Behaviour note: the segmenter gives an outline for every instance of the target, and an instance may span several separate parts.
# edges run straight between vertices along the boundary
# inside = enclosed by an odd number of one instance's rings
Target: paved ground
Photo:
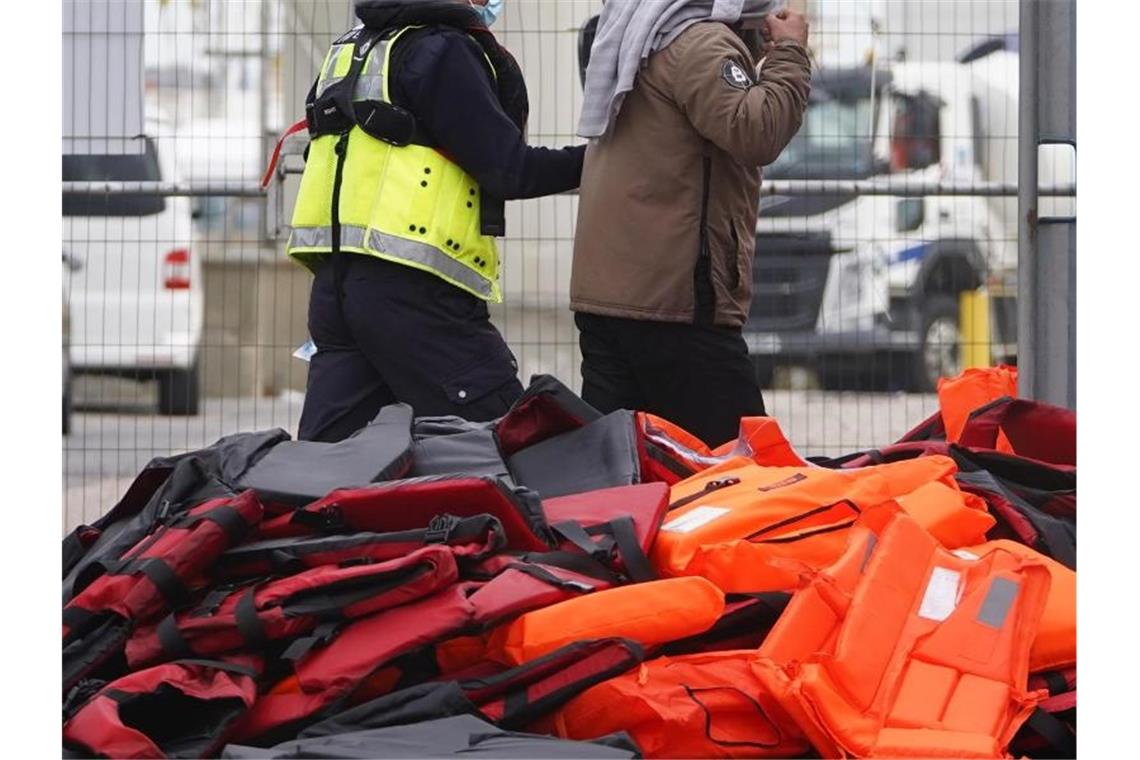
[[[299,393],[273,398],[244,398],[206,399],[201,415],[188,418],[161,417],[154,414],[153,389],[133,384],[109,385],[83,377],[77,388],[77,397],[84,410],[75,415],[72,434],[65,440],[63,517],[66,529],[95,519],[112,506],[137,473],[151,457],[202,447],[231,432],[281,427],[293,433],[302,407]],[[801,453],[835,455],[893,441],[932,412],[938,406],[934,396],[798,390],[770,390],[765,392],[770,413],[781,421],[785,431]],[[100,398],[99,405],[92,405],[93,398]]]

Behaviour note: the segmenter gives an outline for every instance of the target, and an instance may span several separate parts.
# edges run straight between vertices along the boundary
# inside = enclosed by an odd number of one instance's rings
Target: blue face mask
[[[501,14],[503,4],[504,0],[487,0],[486,5],[471,4],[473,8],[478,14],[483,22],[488,28],[492,26]]]

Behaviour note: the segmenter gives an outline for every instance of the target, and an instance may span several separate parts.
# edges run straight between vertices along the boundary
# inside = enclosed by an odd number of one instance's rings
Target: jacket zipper
[[[711,180],[711,157],[705,155],[702,160],[703,175],[702,180],[702,195],[700,215],[699,244],[698,258],[694,271],[694,323],[702,325],[712,325],[715,318],[715,292],[713,288],[711,274],[711,260],[708,235],[708,210]]]
[[[710,493],[731,486],[741,483],[740,478],[735,476],[709,481],[701,491],[682,498],[670,504],[667,511],[671,511],[701,499]]]
[[[861,513],[858,507],[850,500],[844,499],[836,502],[811,509],[767,526],[744,537],[747,541],[754,541],[761,536],[795,524],[816,515],[824,513],[841,505],[845,505],[853,512],[856,517]],[[854,518],[845,522],[822,526],[795,535],[761,539],[756,543],[788,543],[805,539],[814,536],[850,527],[855,522]]]
[[[345,131],[338,138],[334,151],[337,156],[334,177],[331,205],[332,252],[334,255],[340,253],[341,239],[341,228],[339,208],[344,165],[346,160],[347,148],[350,131]]]

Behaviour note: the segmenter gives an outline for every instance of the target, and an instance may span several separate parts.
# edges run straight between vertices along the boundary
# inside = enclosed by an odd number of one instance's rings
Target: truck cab
[[[831,378],[885,373],[896,390],[931,391],[940,376],[957,374],[961,367],[960,294],[986,286],[993,299],[994,359],[1012,361],[1016,336],[1014,294],[1017,252],[1014,199],[959,195],[879,195],[836,192],[822,195],[764,195],[761,200],[757,231],[753,305],[744,333],[761,375],[782,362],[817,366],[825,384],[836,384]],[[813,79],[813,94],[800,131],[777,160],[763,171],[765,180],[864,180],[902,186],[944,182],[963,185],[999,178],[985,166],[995,152],[987,141],[998,140],[1016,162],[1016,142],[1016,120],[988,133],[970,67],[957,63],[897,63],[873,72],[869,67],[818,71]]]

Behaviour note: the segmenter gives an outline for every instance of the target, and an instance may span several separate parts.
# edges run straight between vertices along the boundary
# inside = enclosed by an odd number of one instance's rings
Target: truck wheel
[[[199,410],[200,390],[197,364],[186,370],[172,370],[164,372],[158,376],[159,388],[158,410],[160,414],[168,416],[189,416],[198,414]]]
[[[939,377],[953,377],[961,372],[959,306],[956,297],[937,293],[926,300],[922,313],[920,340],[920,347],[911,357],[912,390],[919,392],[935,392]]]

